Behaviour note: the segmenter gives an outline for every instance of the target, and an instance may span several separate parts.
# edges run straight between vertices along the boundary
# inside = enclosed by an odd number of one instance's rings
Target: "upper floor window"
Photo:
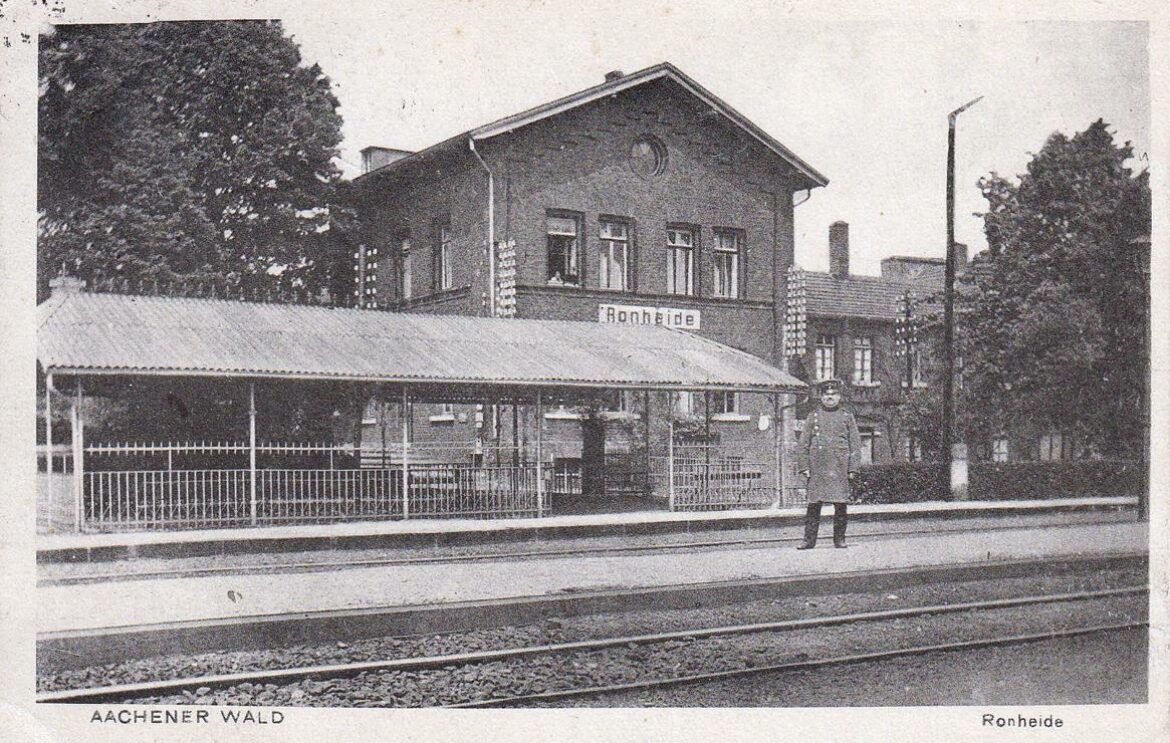
[[[923,457],[923,448],[921,436],[917,431],[909,431],[903,439],[903,453],[906,461],[911,462],[922,461]]]
[[[679,295],[694,295],[694,262],[695,234],[693,230],[685,228],[667,228],[667,293]]]
[[[629,288],[629,270],[630,244],[629,225],[623,222],[613,221],[601,221],[599,233],[600,243],[599,247],[600,259],[599,282],[602,289],[625,290]]]
[[[1043,461],[1052,461],[1068,459],[1072,459],[1072,450],[1071,443],[1061,432],[1054,432],[1040,436],[1039,459]]]
[[[547,276],[549,283],[576,286],[581,286],[580,257],[580,218],[572,216],[548,216],[547,221]]]
[[[852,380],[854,384],[863,385],[873,384],[873,337],[854,337],[853,374]]]
[[[1008,462],[1010,453],[1009,446],[1009,440],[1005,437],[998,437],[992,440],[992,460],[995,462]]]
[[[728,230],[715,230],[714,235],[714,296],[722,298],[739,298],[740,294],[739,287],[740,257],[742,245],[742,235],[738,231]]]
[[[436,234],[436,251],[438,288],[441,292],[453,288],[452,263],[450,232],[449,224],[439,224]]]
[[[403,237],[400,242],[400,275],[399,280],[400,298],[404,300],[409,300],[412,296],[412,266],[411,243],[409,237]]]
[[[816,339],[815,354],[815,366],[816,380],[821,381],[835,378],[836,365],[835,350],[836,340],[835,336],[824,334],[818,334]]]

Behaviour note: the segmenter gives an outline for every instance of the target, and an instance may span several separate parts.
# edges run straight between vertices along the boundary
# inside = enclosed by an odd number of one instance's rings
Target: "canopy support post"
[[[72,451],[74,478],[74,525],[76,533],[82,533],[84,524],[83,519],[84,479],[85,472],[84,461],[84,422],[81,409],[83,400],[82,386],[80,376],[76,381],[76,389],[75,396],[71,409],[72,437]]]
[[[52,429],[51,398],[53,387],[53,376],[51,372],[46,372],[46,386],[44,412],[46,431],[45,441],[46,445],[46,489],[49,506],[49,517],[50,525],[52,524],[54,509],[53,446]]]
[[[668,430],[668,442],[667,440],[668,460],[667,466],[668,472],[668,510],[675,511],[675,493],[674,458],[674,423],[673,416],[669,419]]]
[[[537,512],[538,517],[543,516],[546,510],[544,499],[543,468],[543,438],[542,434],[543,424],[543,407],[542,392],[538,390],[536,397],[536,472]]]
[[[783,428],[781,400],[779,393],[770,394],[773,410],[773,429],[775,466],[774,483],[777,495],[774,507],[779,508],[782,504],[784,492],[783,479],[782,449],[783,445]]]
[[[650,447],[651,443],[650,420],[650,396],[648,390],[643,390],[643,402],[644,414],[643,429],[645,456],[645,476],[643,492],[644,497],[650,498],[652,494],[651,483],[651,451]]]
[[[249,508],[251,526],[258,526],[257,491],[257,447],[256,424],[255,381],[249,381],[249,389]]]
[[[402,490],[403,520],[409,519],[409,431],[410,415],[408,395],[405,383],[401,392],[401,410],[402,458]]]

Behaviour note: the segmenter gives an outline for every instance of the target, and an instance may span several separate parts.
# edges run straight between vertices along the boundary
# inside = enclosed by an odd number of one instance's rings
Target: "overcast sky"
[[[415,150],[490,121],[598,83],[609,69],[630,72],[667,60],[773,135],[831,180],[796,211],[796,262],[813,270],[827,269],[827,225],[838,218],[850,223],[854,272],[877,274],[881,257],[893,255],[943,256],[945,241],[946,114],[977,95],[986,98],[958,119],[956,238],[976,251],[985,247],[980,220],[971,215],[985,205],[974,182],[991,171],[1016,175],[1054,130],[1071,134],[1104,117],[1119,141],[1132,140],[1138,157],[1149,149],[1149,90],[1145,24],[1097,22],[828,22],[788,19],[779,6],[676,2],[601,6],[597,2],[501,4],[434,2],[395,4],[348,18],[328,13],[283,18],[307,60],[319,63],[334,83],[345,123],[342,153],[347,175],[357,174],[361,147],[373,144]]]

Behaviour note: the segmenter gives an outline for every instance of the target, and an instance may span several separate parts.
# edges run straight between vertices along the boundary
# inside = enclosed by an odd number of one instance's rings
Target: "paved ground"
[[[711,552],[546,558],[522,560],[359,568],[278,575],[268,574],[137,580],[67,586],[42,586],[37,589],[38,629],[42,632],[329,609],[409,605],[531,596],[616,587],[640,587],[751,578],[770,578],[946,564],[964,564],[1044,556],[1115,555],[1148,550],[1148,523],[1117,523],[930,535],[863,541],[845,550],[832,549],[831,540],[814,550],[801,552],[791,548],[733,549]]]

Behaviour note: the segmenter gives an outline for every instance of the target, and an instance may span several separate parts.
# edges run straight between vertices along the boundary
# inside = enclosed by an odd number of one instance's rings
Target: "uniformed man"
[[[797,549],[806,550],[816,546],[822,503],[832,503],[834,507],[833,539],[835,548],[846,548],[847,503],[851,495],[851,487],[861,463],[860,435],[853,415],[842,407],[842,382],[835,379],[821,382],[818,387],[821,403],[806,418],[800,440],[798,454],[798,471],[805,478],[808,497],[804,539]]]

